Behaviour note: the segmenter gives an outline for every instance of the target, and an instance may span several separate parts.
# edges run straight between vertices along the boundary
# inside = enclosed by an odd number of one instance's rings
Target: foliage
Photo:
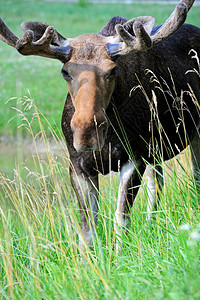
[[[123,246],[121,252],[117,254],[115,248],[114,216],[119,178],[113,175],[108,178],[100,176],[100,207],[96,232],[95,244],[91,252],[82,254],[85,262],[81,262],[77,234],[80,230],[80,224],[77,201],[71,187],[68,170],[69,163],[64,141],[60,140],[45,118],[35,105],[33,100],[27,97],[19,100],[23,110],[17,110],[21,120],[21,124],[32,138],[35,153],[33,157],[34,165],[30,167],[29,160],[17,166],[12,180],[0,173],[0,199],[1,203],[0,214],[0,294],[5,299],[137,299],[199,299],[200,295],[199,289],[200,227],[199,201],[198,190],[193,181],[189,167],[189,151],[179,155],[179,160],[164,165],[165,173],[165,185],[164,192],[160,197],[159,211],[155,213],[151,224],[146,222],[147,188],[145,179],[135,204],[131,220],[131,226],[123,236]],[[32,129],[32,124],[35,119],[39,123],[40,131],[35,135]],[[38,142],[42,143],[46,151],[46,158],[39,153]],[[51,132],[51,144],[47,137],[44,128],[46,122]],[[51,147],[53,141],[61,151],[56,153]],[[32,118],[27,118],[26,113],[31,107],[32,113]]]

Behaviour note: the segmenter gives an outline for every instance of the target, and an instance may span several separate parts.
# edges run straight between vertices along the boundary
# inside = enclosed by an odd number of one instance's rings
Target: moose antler
[[[18,39],[14,34],[7,26],[0,17],[0,40],[1,40],[9,45],[13,47],[15,47],[16,43]]]
[[[123,25],[118,24],[115,28],[118,35],[113,38],[114,42],[106,44],[106,48],[108,53],[111,57],[118,55],[124,55],[140,51],[147,50],[152,47],[162,42],[179,29],[185,21],[188,11],[192,6],[195,0],[181,0],[177,5],[175,9],[170,16],[166,21],[153,36],[150,36],[154,23],[154,17],[141,17],[132,19],[127,22]],[[129,33],[130,27],[132,27],[133,35]]]
[[[162,41],[166,39],[180,28],[185,21],[187,16],[188,11],[189,11],[193,4],[195,0],[184,0],[180,1],[173,12],[170,16],[155,34],[155,35],[152,36],[152,40],[153,46],[158,44],[162,42]]]
[[[7,26],[0,17],[0,39],[9,45],[17,49],[20,54],[25,55],[34,55],[46,57],[51,58],[58,59],[63,62],[67,60],[71,50],[71,48],[68,44],[68,40],[61,35],[51,26],[45,23],[39,22],[22,22],[22,28],[24,32],[24,36],[20,39],[14,35],[14,34]]]

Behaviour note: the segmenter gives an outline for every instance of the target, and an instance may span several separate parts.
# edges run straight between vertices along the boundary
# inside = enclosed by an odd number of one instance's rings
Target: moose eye
[[[105,75],[106,79],[109,79],[115,75],[116,75],[117,69],[117,67],[115,67],[109,71],[106,75],[106,77]]]
[[[66,70],[62,69],[61,72],[62,74],[64,79],[70,81],[68,80],[72,80],[72,77]]]

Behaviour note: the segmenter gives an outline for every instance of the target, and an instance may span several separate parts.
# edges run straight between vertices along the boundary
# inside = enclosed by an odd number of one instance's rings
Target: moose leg
[[[198,133],[196,133],[196,134],[192,141],[190,145],[191,153],[192,169],[194,178],[196,182],[197,183],[200,179],[200,138]]]
[[[117,237],[116,249],[117,253],[121,248],[122,242],[122,235],[124,228],[126,228],[130,220],[130,214],[133,203],[140,185],[142,176],[144,172],[145,168],[145,167],[141,160],[139,163],[135,164],[131,163],[133,162],[128,162],[125,164],[123,166],[120,173],[120,183],[119,187],[118,198],[117,209],[115,213],[115,229]]]
[[[81,222],[81,232],[79,235],[79,245],[84,252],[87,246],[92,246],[93,241],[93,237],[95,234],[95,226],[97,218],[98,208],[98,189],[99,191],[98,182],[98,175],[95,177],[86,177],[84,174],[78,175],[75,172],[71,170],[71,178],[73,186],[78,198],[80,212]]]
[[[152,220],[152,212],[157,210],[157,207],[159,203],[158,190],[162,191],[163,183],[164,183],[163,178],[163,173],[162,166],[158,165],[157,165],[154,167],[149,165],[146,169],[147,183],[148,200],[147,211],[147,219],[150,223]]]

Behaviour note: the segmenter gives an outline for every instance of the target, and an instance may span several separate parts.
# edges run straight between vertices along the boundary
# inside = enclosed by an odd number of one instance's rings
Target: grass
[[[199,299],[200,271],[200,234],[199,191],[194,184],[189,166],[190,155],[188,151],[180,155],[177,163],[176,159],[165,165],[165,186],[158,211],[155,215],[152,224],[146,223],[147,187],[145,179],[136,200],[131,220],[131,225],[126,235],[123,236],[123,247],[120,253],[116,254],[115,247],[114,216],[119,180],[119,176],[100,177],[100,205],[94,249],[85,258],[85,263],[81,264],[77,235],[80,230],[80,223],[77,202],[70,183],[68,166],[69,162],[64,140],[61,136],[59,126],[66,90],[65,84],[59,75],[60,63],[32,57],[26,58],[20,56],[10,47],[0,44],[1,70],[0,94],[1,100],[0,133],[21,137],[26,136],[31,140],[34,153],[33,159],[16,165],[13,178],[0,174],[0,298],[5,299],[145,299]],[[122,15],[130,18],[137,15],[155,15],[158,24],[162,22],[173,8],[170,6],[138,4],[130,5],[93,5],[81,6],[73,4],[54,3],[42,1],[0,1],[1,16],[18,35],[20,35],[19,24],[25,19],[40,19],[53,25],[66,36],[75,36],[83,32],[98,31],[112,15]],[[189,21],[199,26],[199,7],[191,9]],[[56,154],[49,141],[53,141],[61,151]],[[39,153],[38,142],[44,146],[45,157]],[[16,98],[6,104],[5,103],[11,96]],[[62,26],[66,19],[66,28]],[[14,117],[13,121],[7,121]]]
[[[60,75],[60,71],[62,66],[60,62],[39,57],[24,57],[17,53],[12,47],[0,42],[0,71],[1,75],[0,88],[0,103],[1,107],[0,116],[0,135],[9,136],[17,136],[18,117],[8,124],[8,122],[15,114],[11,108],[13,104],[11,102],[5,104],[8,99],[15,97],[29,96],[29,92],[32,99],[34,99],[38,107],[45,115],[48,119],[50,123],[60,135],[60,122],[65,99],[67,92],[66,84]],[[69,3],[38,1],[28,1],[22,0],[18,1],[10,0],[0,0],[1,16],[17,36],[22,37],[22,32],[19,24],[25,20],[37,20],[45,22],[52,25],[62,34],[67,37],[73,37],[88,32],[98,32],[107,22],[112,16],[117,15],[123,16],[129,18],[142,15],[153,15],[156,19],[156,24],[160,24],[164,22],[174,8],[174,6],[143,4],[136,3],[129,5],[117,4],[113,5],[109,4],[92,4],[82,5]],[[200,26],[200,7],[196,6],[191,9],[187,21],[195,25]],[[35,132],[39,131],[39,126],[35,123]],[[26,134],[22,131],[22,135]]]
[[[147,187],[144,179],[131,218],[131,225],[126,235],[123,236],[123,249],[118,255],[115,251],[114,214],[116,207],[117,189],[119,182],[119,177],[113,175],[106,179],[100,175],[100,207],[97,226],[97,235],[93,250],[85,256],[85,264],[81,263],[77,235],[80,228],[80,223],[77,203],[69,180],[67,152],[64,141],[60,140],[52,129],[51,134],[54,141],[60,148],[59,155],[54,153],[44,130],[44,125],[47,121],[37,107],[33,105],[32,112],[40,125],[40,133],[35,135],[24,111],[19,112],[22,124],[32,138],[35,149],[35,154],[34,158],[35,166],[30,169],[28,161],[16,167],[13,181],[0,172],[0,196],[1,202],[0,215],[1,222],[0,231],[0,294],[3,299],[199,299],[200,295],[199,287],[200,229],[200,220],[198,198],[198,192],[193,182],[190,169],[186,167],[190,158],[188,150],[185,154],[180,154],[179,163],[174,161],[165,165],[165,174],[166,182],[164,192],[161,196],[161,203],[152,223],[146,223]],[[37,147],[37,140],[43,143],[46,150],[46,159],[40,156]],[[25,98],[26,104],[32,100]]]

